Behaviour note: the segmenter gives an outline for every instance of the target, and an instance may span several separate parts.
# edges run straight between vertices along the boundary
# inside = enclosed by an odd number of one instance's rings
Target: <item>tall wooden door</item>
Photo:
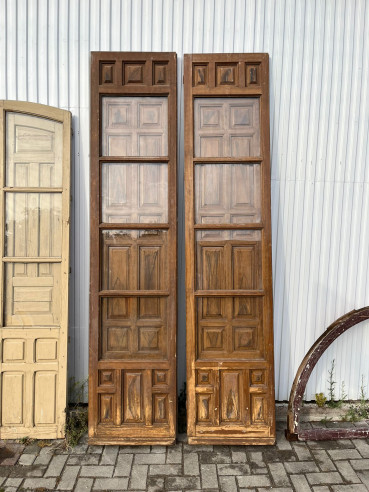
[[[0,243],[2,263],[0,276],[1,304],[1,358],[0,362],[1,384],[1,415],[0,438],[5,439],[27,436],[35,438],[59,438],[64,436],[66,397],[68,306],[70,175],[70,150],[71,116],[69,112],[37,104],[8,101],[0,101],[1,164],[0,169],[1,195],[1,236]]]
[[[187,322],[187,390],[188,434],[190,443],[271,444],[275,441],[272,308],[269,134],[268,54],[203,55],[185,55],[184,77],[185,93],[185,186],[186,208],[186,282]]]
[[[176,235],[176,55],[172,53],[124,53],[94,52],[92,56],[91,99],[91,243],[89,437],[91,443],[102,444],[122,443],[135,444],[169,444],[174,441],[176,429],[176,286],[177,282]]]

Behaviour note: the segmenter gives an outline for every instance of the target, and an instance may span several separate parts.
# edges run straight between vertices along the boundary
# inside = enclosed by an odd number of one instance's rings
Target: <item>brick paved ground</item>
[[[85,491],[113,491],[120,490],[156,492],[161,491],[208,491],[239,492],[250,490],[261,492],[272,489],[283,491],[343,492],[348,491],[359,492],[369,490],[369,440],[349,440],[296,443],[290,443],[285,440],[283,431],[285,424],[279,424],[277,444],[273,447],[211,446],[188,446],[183,435],[174,447],[156,446],[131,447],[127,446],[88,446],[84,437],[77,447],[69,451],[62,448],[60,441],[53,441],[52,446],[40,448],[37,443],[26,446],[15,466],[0,466],[0,489],[9,492],[24,490],[60,490],[80,492]]]

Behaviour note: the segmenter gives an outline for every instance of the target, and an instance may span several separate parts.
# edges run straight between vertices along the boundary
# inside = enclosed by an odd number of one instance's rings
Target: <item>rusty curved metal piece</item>
[[[311,440],[365,438],[369,438],[369,429],[360,428],[348,429],[334,429],[320,428],[299,430],[299,415],[301,410],[303,397],[307,383],[314,368],[320,358],[327,348],[341,335],[350,328],[363,321],[369,319],[369,306],[356,310],[354,310],[344,315],[331,324],[327,329],[312,346],[301,363],[295,377],[291,390],[288,407],[286,436],[288,440]]]

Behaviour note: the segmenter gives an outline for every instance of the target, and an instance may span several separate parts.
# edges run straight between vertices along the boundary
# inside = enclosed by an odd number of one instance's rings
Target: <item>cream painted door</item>
[[[0,435],[2,439],[26,436],[37,438],[59,438],[64,436],[66,397],[67,358],[69,244],[70,164],[70,133],[71,117],[69,112],[36,104],[4,101],[0,102],[2,143],[1,156],[1,202],[3,213],[1,219],[1,346],[1,420]]]

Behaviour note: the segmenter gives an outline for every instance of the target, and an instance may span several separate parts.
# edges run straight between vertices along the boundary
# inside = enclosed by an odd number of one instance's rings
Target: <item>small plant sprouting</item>
[[[335,387],[337,383],[334,378],[335,376],[335,359],[333,359],[331,363],[331,368],[328,372],[329,376],[328,383],[328,399],[326,405],[331,408],[341,408],[344,400],[347,398],[347,394],[345,392],[345,384],[343,381],[341,384],[341,395],[339,400],[336,400],[335,391]]]
[[[77,445],[80,438],[87,432],[88,426],[88,412],[84,403],[87,390],[87,385],[88,379],[80,381],[76,381],[75,378],[70,378],[69,383],[69,401],[71,402],[67,410],[65,430],[65,445],[67,449],[71,448]]]
[[[324,407],[325,403],[326,403],[327,399],[324,394],[325,393],[316,393],[315,396],[317,406],[321,408]]]
[[[28,436],[24,436],[18,440],[19,443],[24,445],[27,446],[35,441],[36,440]]]
[[[327,381],[329,386],[328,387],[328,400],[327,405],[330,407],[334,407],[335,395],[335,391],[336,381],[334,380],[335,360],[334,358],[331,363],[331,368],[332,369],[328,370],[329,378]]]
[[[369,419],[369,400],[367,400],[365,380],[362,374],[359,399],[359,403],[350,405],[348,410],[344,416],[343,415],[343,420],[355,422],[362,420]]]

